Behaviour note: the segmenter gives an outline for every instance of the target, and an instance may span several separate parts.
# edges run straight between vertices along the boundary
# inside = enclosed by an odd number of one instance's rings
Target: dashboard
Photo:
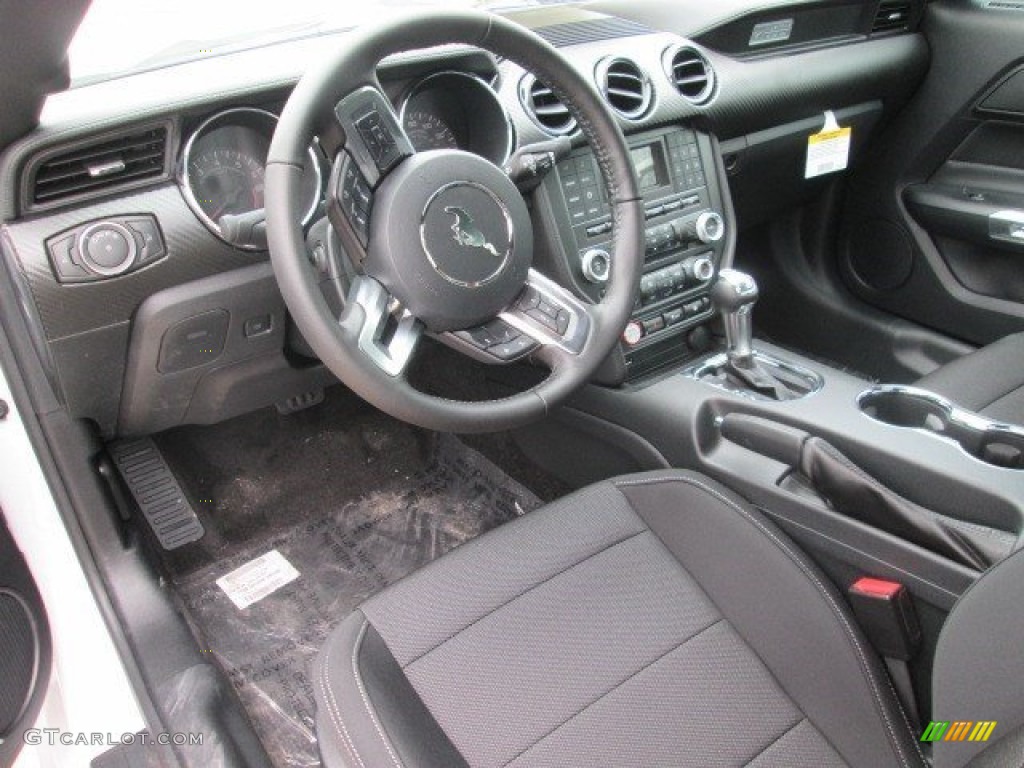
[[[39,128],[0,157],[0,214],[4,263],[17,276],[38,349],[75,416],[92,419],[104,435],[147,433],[183,423],[205,423],[314,390],[330,379],[322,367],[301,359],[302,344],[291,327],[267,259],[263,221],[264,165],[278,115],[301,72],[345,38],[340,33],[221,56],[79,88],[51,97]],[[736,0],[718,11],[694,1],[689,14],[668,0],[600,1],[581,7],[537,8],[511,15],[552,42],[590,80],[620,121],[641,186],[647,220],[645,272],[632,321],[601,378],[610,385],[635,382],[698,355],[709,344],[710,280],[730,259],[737,232],[813,195],[823,182],[802,178],[807,136],[822,126],[825,109],[853,128],[853,159],[881,120],[908,98],[929,60],[913,11],[902,26],[873,31],[878,2],[799,2],[761,6],[751,0]],[[597,180],[597,163],[571,115],[550,89],[516,64],[472,48],[448,47],[385,60],[378,74],[414,149],[460,148],[503,166],[517,148],[565,136],[573,147],[529,197],[535,228],[535,266],[584,300],[599,301],[608,272],[609,205]],[[321,254],[340,247],[326,223],[324,203],[332,162],[315,141],[309,148],[302,215],[312,262],[326,285],[334,277]]]

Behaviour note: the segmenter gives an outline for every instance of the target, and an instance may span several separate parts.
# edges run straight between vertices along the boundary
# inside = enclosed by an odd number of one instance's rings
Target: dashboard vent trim
[[[878,34],[905,31],[909,29],[913,16],[913,8],[911,0],[881,0],[876,10],[871,29],[871,34]]]
[[[630,120],[637,120],[649,111],[653,98],[653,89],[650,80],[635,62],[627,58],[611,57],[601,61],[598,65],[596,75],[597,85],[608,103],[619,115]]]
[[[565,136],[574,133],[577,128],[577,122],[563,102],[559,99],[549,87],[532,75],[528,74],[521,80],[519,89],[522,106],[534,122],[545,132],[554,136]]]
[[[26,202],[29,209],[48,208],[121,190],[169,177],[169,149],[171,132],[169,123],[160,123],[123,132],[94,138],[48,150],[34,158],[29,165]]]
[[[713,67],[706,57],[694,47],[684,45],[669,48],[664,55],[664,67],[667,76],[680,95],[690,103],[696,105],[706,104],[714,94],[716,82],[716,75]]]
[[[559,48],[619,38],[652,34],[652,29],[640,23],[615,17],[608,17],[560,24],[538,28],[533,31],[555,47]]]

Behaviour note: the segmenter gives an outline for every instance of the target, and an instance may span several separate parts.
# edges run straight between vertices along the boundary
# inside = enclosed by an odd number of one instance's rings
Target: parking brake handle
[[[723,417],[720,427],[722,436],[730,441],[791,467],[837,512],[899,537],[981,572],[1010,553],[1013,545],[982,531],[974,532],[968,526],[958,527],[954,521],[906,499],[872,477],[824,439],[770,420],[744,414],[730,414]]]

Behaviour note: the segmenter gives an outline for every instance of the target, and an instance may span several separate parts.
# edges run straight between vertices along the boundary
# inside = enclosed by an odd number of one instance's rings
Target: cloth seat
[[[994,420],[1020,425],[1024,424],[1024,332],[1009,335],[972,353],[944,365],[916,382],[916,386],[932,391],[969,410],[983,414]]]
[[[413,768],[423,766],[645,766],[919,767],[925,762],[876,654],[867,646],[839,595],[813,564],[775,526],[735,494],[699,474],[667,471],[629,476],[591,486],[468,543],[368,600],[330,635],[314,670],[318,736],[325,766]]]

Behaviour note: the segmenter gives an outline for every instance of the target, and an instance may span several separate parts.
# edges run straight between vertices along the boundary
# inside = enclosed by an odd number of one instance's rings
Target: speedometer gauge
[[[511,154],[515,141],[512,125],[507,112],[490,84],[475,74],[458,71],[443,70],[428,75],[411,85],[405,93],[400,106],[401,122],[412,145],[418,151],[445,149],[460,149],[485,158],[498,165],[503,164]]]
[[[231,236],[241,231],[251,233],[263,218],[265,175],[265,164],[278,119],[273,113],[253,108],[236,108],[220,112],[204,121],[192,134],[183,150],[180,183],[186,201],[211,232],[238,248],[257,251],[266,247],[262,242]],[[302,180],[305,203],[302,224],[308,224],[319,207],[322,199],[322,179],[320,163],[312,146]],[[244,224],[240,224],[238,217],[244,217]]]
[[[407,111],[404,116],[403,127],[414,149],[420,151],[439,149],[459,149],[457,139],[451,128],[440,118],[436,115],[426,111],[417,109]]]

